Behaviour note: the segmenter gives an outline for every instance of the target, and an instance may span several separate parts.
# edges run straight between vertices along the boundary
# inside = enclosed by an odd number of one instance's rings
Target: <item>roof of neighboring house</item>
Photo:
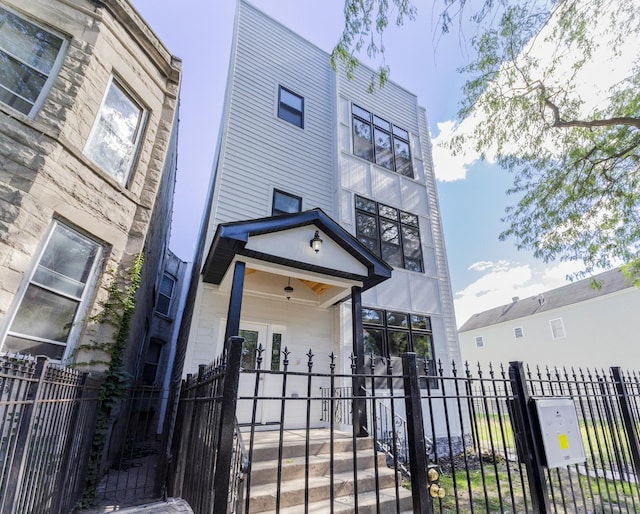
[[[537,313],[551,310],[610,294],[634,286],[621,272],[619,267],[592,277],[600,283],[601,287],[597,289],[591,286],[591,277],[523,299],[514,298],[512,303],[487,310],[473,315],[459,328],[458,332],[464,332],[529,316]]]

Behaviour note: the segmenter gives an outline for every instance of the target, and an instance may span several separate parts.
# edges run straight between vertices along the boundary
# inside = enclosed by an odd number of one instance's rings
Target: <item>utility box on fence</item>
[[[574,401],[570,398],[547,398],[540,397],[531,399],[535,405],[540,431],[542,445],[544,449],[547,468],[556,468],[587,461],[583,444]]]

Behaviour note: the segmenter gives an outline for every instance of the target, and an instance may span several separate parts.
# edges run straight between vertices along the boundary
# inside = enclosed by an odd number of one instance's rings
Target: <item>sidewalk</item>
[[[193,511],[186,501],[178,498],[170,498],[165,502],[155,502],[122,509],[115,507],[108,507],[104,509],[97,510],[91,509],[85,509],[79,512],[86,514],[98,514],[116,512],[119,514],[193,514]]]

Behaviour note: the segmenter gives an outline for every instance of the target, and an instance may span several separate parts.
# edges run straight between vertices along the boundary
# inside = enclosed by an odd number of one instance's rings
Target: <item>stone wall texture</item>
[[[104,258],[84,317],[76,322],[82,324],[78,339],[69,343],[74,346],[109,339],[111,329],[91,320],[99,313],[113,275],[127,268],[137,253],[145,252],[144,282],[138,299],[142,309],[137,313],[131,338],[133,344],[153,308],[157,275],[168,236],[175,177],[175,130],[182,63],[166,49],[126,0],[107,0],[100,2],[85,0],[0,0],[0,5],[66,38],[68,42],[63,61],[41,106],[33,116],[27,116],[0,102],[0,337],[4,337],[52,221],[57,219],[102,242]],[[83,152],[110,81],[114,76],[144,105],[146,120],[140,145],[128,182],[123,186],[86,157]],[[105,355],[79,352],[69,359],[94,364],[90,369],[104,367]],[[148,241],[151,232],[155,241]]]

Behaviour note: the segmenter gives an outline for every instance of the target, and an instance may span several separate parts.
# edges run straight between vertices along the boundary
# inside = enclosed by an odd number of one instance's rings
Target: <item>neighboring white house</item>
[[[328,54],[245,2],[239,1],[223,117],[200,248],[193,262],[201,273],[196,279],[183,374],[192,373],[219,355],[228,336],[241,334],[249,350],[259,343],[266,347],[263,368],[279,370],[281,352],[286,346],[292,353],[291,369],[306,369],[305,353],[312,347],[316,362],[327,362],[332,351],[338,356],[340,373],[351,373],[349,354],[372,350],[393,359],[402,351],[413,350],[433,364],[441,359],[446,370],[460,357],[425,110],[419,106],[415,95],[391,82],[373,94],[366,93],[372,70],[360,66],[352,80],[331,68]]]
[[[518,360],[532,366],[602,368],[620,366],[628,370],[640,370],[640,349],[637,344],[640,331],[640,289],[632,285],[617,268],[600,274],[594,277],[600,284],[599,288],[592,287],[590,277],[525,299],[513,298],[512,303],[475,314],[460,327],[459,334],[462,355],[465,360],[474,365],[479,361],[485,368],[488,363],[507,365],[509,361]]]

